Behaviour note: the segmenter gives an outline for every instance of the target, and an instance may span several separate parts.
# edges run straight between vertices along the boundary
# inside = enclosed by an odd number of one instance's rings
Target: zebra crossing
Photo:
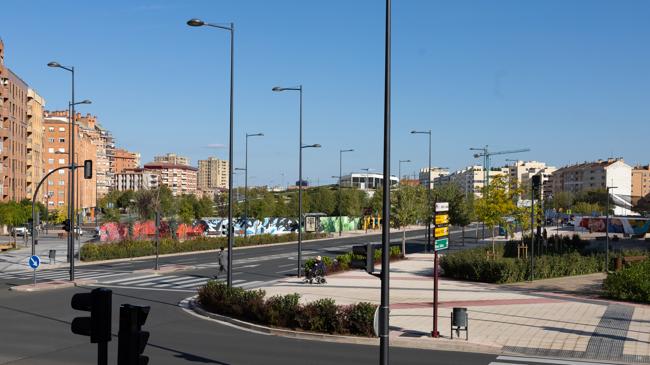
[[[103,278],[107,278],[124,275],[130,273],[130,271],[102,270],[77,268],[75,271],[75,279],[93,279],[97,280]],[[36,276],[38,281],[44,281],[69,280],[69,272],[67,268],[62,268],[60,269],[54,269],[37,271]],[[0,279],[11,280],[33,280],[33,272],[29,271],[21,271],[17,272],[12,272],[0,273]]]
[[[573,360],[568,360],[549,358],[534,357],[512,356],[502,356],[498,356],[495,361],[490,362],[488,365],[616,365],[612,363],[597,362],[593,362]]]
[[[195,291],[200,287],[206,284],[209,280],[213,280],[212,278],[198,275],[165,275],[151,274],[149,275],[124,277],[106,280],[98,280],[93,286],[114,287],[137,289],[149,289],[175,291],[186,291],[191,292]],[[265,282],[259,281],[248,281],[239,279],[233,281],[233,286],[249,289],[261,286]],[[218,281],[225,281],[225,276]]]

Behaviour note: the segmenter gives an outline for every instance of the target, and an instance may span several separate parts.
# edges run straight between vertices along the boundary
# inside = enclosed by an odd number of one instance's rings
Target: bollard
[[[55,263],[56,255],[56,250],[52,249],[49,250],[49,255],[48,255],[50,262],[50,264]]]

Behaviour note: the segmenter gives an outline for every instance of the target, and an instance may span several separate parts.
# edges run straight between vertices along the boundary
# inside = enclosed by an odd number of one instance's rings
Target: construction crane
[[[481,151],[474,154],[474,158],[483,157],[484,179],[484,186],[489,188],[489,175],[491,163],[491,156],[498,155],[512,154],[517,153],[528,152],[531,150],[528,148],[493,152],[488,150],[488,144],[484,147],[478,148],[470,148],[470,150],[475,151]]]

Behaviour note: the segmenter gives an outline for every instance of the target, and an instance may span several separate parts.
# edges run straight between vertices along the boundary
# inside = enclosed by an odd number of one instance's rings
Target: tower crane
[[[488,144],[484,147],[476,148],[470,148],[470,150],[475,151],[480,151],[472,155],[476,158],[483,157],[484,179],[484,186],[489,188],[489,177],[491,162],[491,156],[498,155],[502,155],[518,153],[527,152],[531,150],[528,148],[512,150],[498,151],[495,152],[488,149]]]

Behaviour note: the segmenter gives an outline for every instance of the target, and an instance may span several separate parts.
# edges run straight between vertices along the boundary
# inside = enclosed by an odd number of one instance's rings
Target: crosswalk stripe
[[[188,280],[188,277],[184,276],[180,276],[182,277],[174,277],[162,278],[158,280],[153,281],[157,287],[165,287],[176,286],[178,281],[179,282],[184,282]],[[195,281],[197,278],[192,278],[192,279],[189,280]],[[200,280],[202,280],[205,278],[198,278]],[[142,287],[142,284],[137,285]]]
[[[190,283],[178,284],[178,283],[174,285],[174,287],[183,288],[193,288],[201,286],[208,282],[211,279],[206,278],[201,280],[192,282]]]
[[[103,282],[107,284],[112,284],[119,283],[122,285],[126,285],[142,281],[146,281],[153,277],[157,277],[160,275],[155,274],[151,274],[149,275],[136,277],[136,278],[131,277],[112,280],[107,281]]]
[[[527,365],[529,364],[519,363],[514,363],[496,362],[490,362],[489,365]]]
[[[497,360],[514,361],[523,361],[527,362],[548,364],[559,365],[612,365],[607,363],[597,362],[592,362],[576,361],[555,359],[551,359],[530,357],[501,356],[497,356]]]

